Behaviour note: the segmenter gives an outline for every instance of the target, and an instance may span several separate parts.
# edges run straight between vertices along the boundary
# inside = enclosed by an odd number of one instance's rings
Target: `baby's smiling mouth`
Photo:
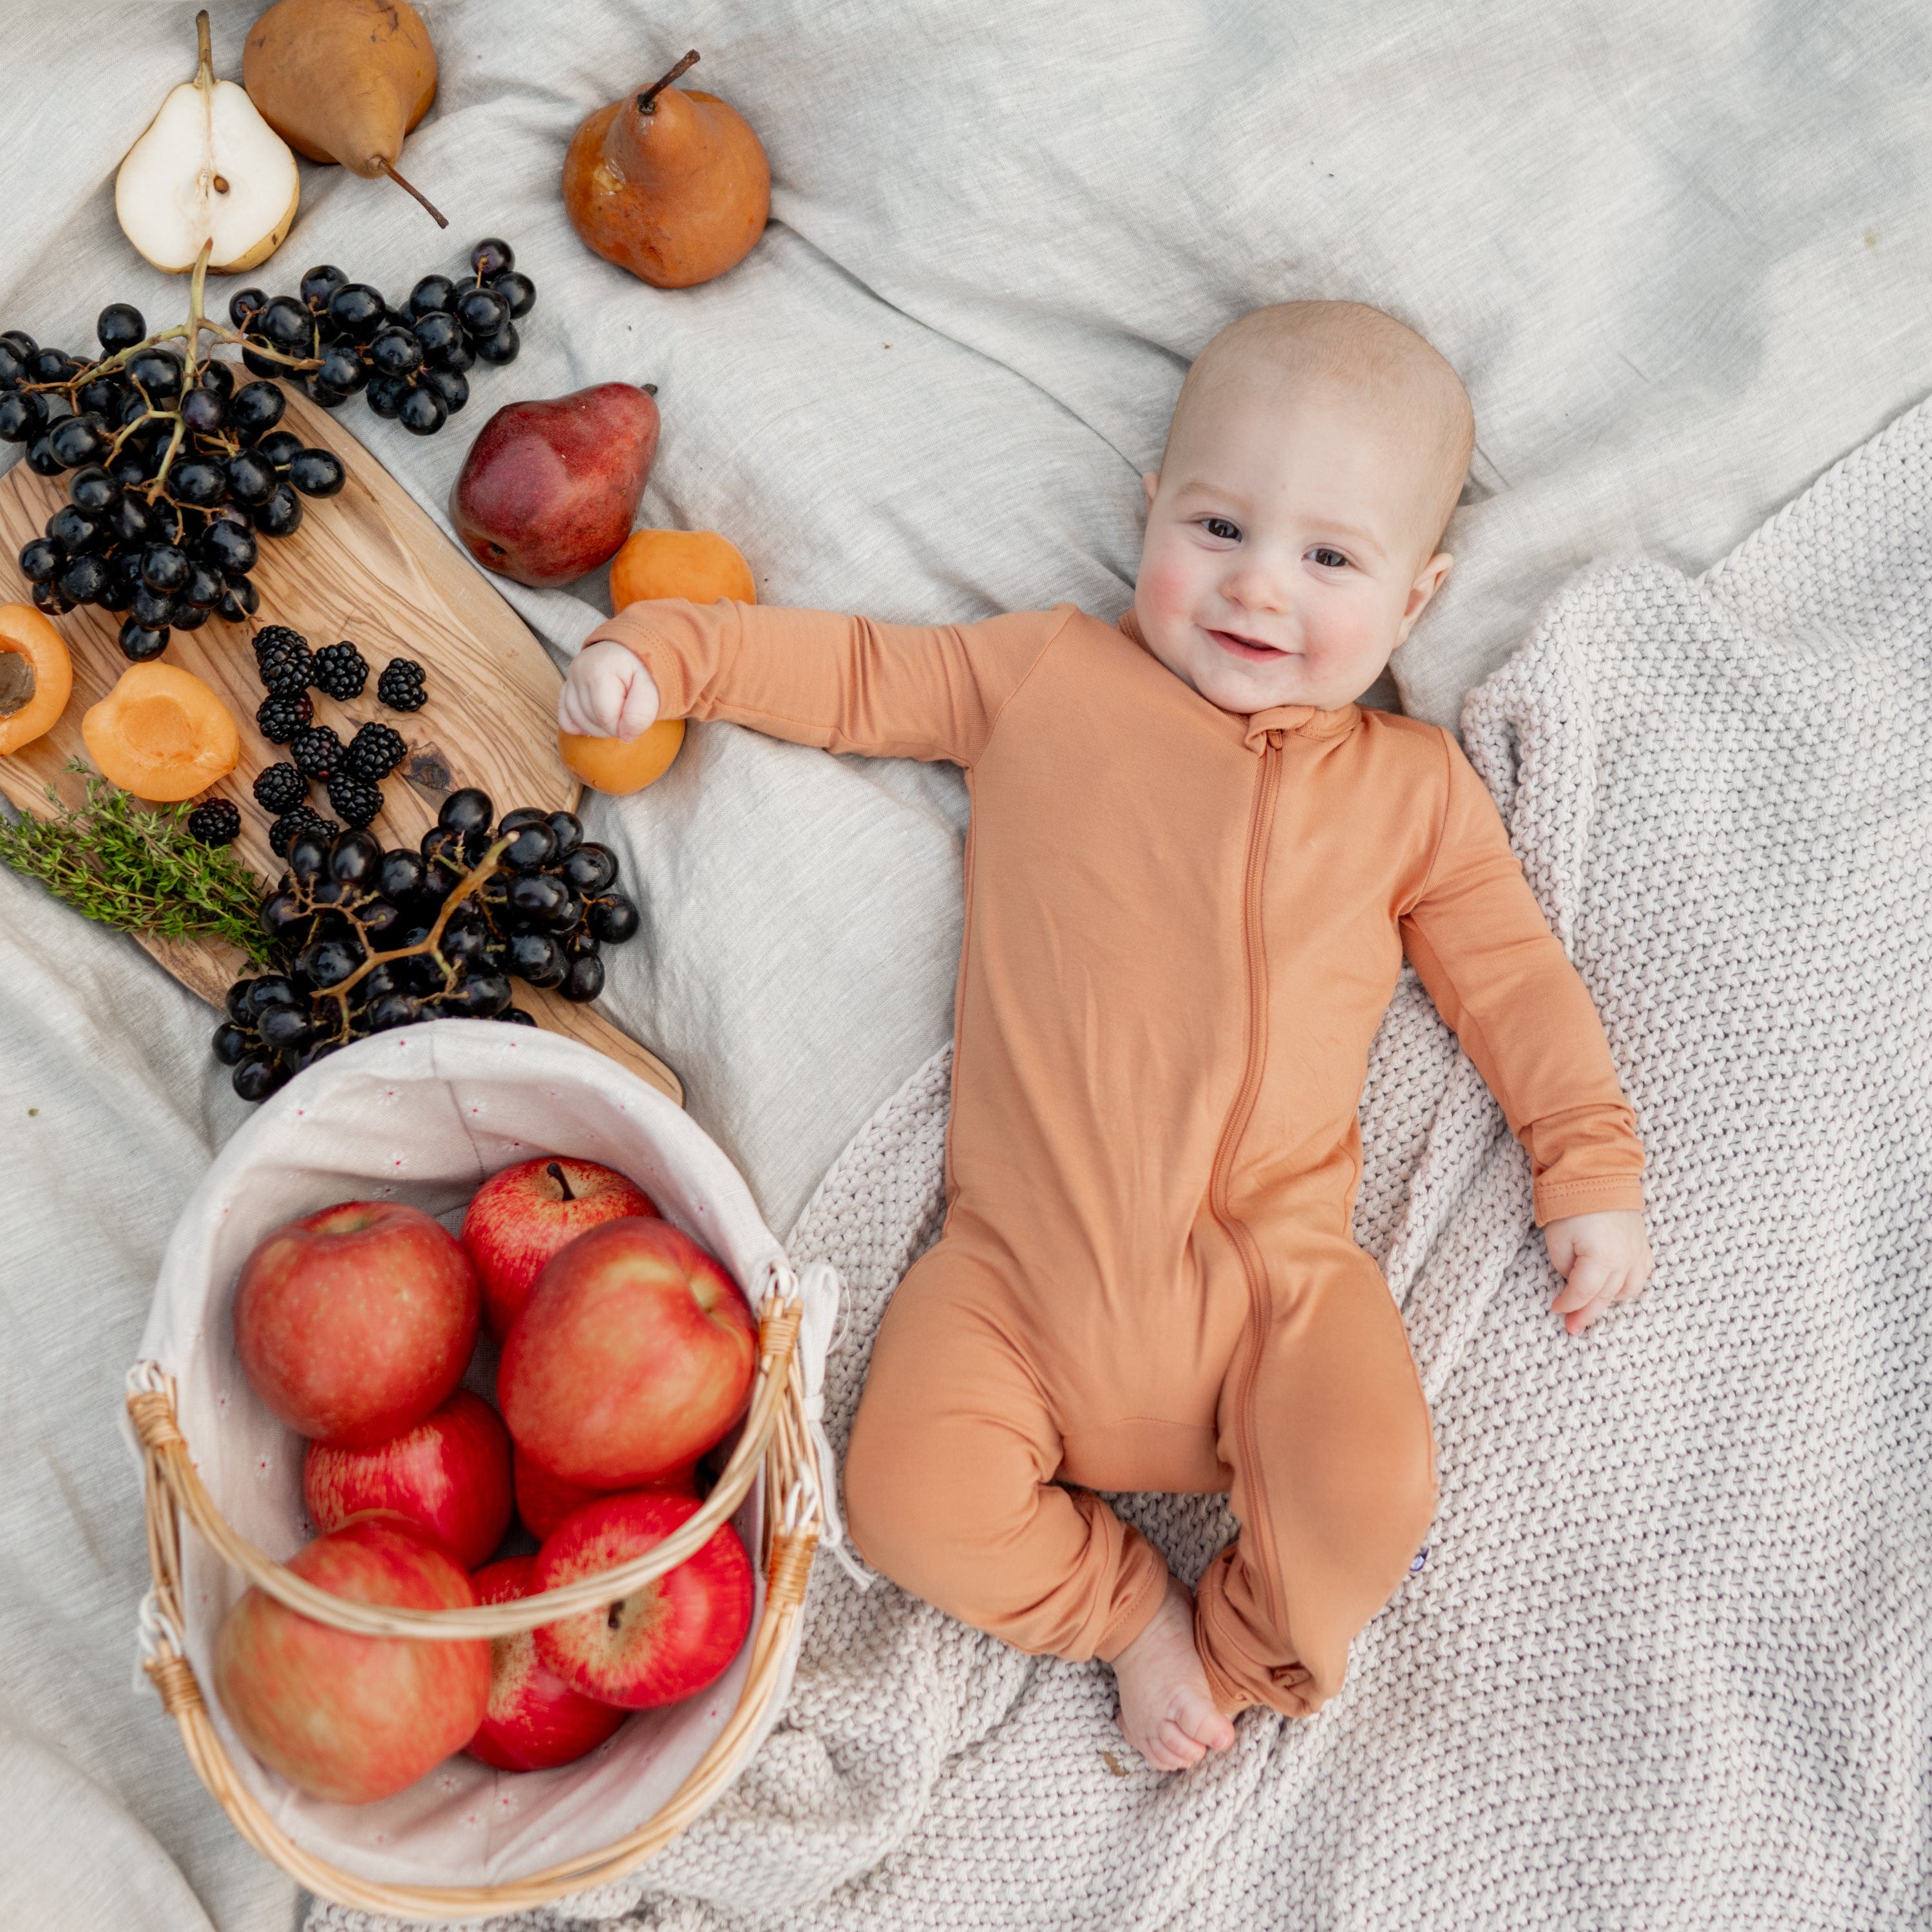
[[[1206,633],[1220,646],[1231,655],[1250,662],[1262,662],[1288,655],[1283,650],[1231,632],[1210,628]]]

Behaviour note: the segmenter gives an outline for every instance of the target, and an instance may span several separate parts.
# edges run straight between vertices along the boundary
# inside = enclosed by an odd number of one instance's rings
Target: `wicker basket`
[[[672,1104],[601,1056],[573,1042],[479,1022],[443,1022],[363,1042],[292,1084],[232,1142],[188,1210],[170,1246],[143,1360],[130,1372],[126,1406],[143,1466],[148,1545],[154,1585],[142,1613],[142,1666],[177,1724],[194,1771],[247,1840],[315,1894],[352,1906],[422,1919],[454,1919],[527,1909],[624,1876],[666,1846],[726,1788],[775,1719],[795,1660],[803,1598],[814,1548],[826,1526],[828,1454],[815,1423],[818,1380],[838,1287],[829,1269],[813,1268],[801,1283],[762,1226],[728,1162]],[[472,1608],[427,1612],[352,1602],[320,1591],[284,1568],[227,1520],[190,1451],[172,1354],[209,1384],[208,1354],[226,1343],[230,1274],[208,1288],[199,1320],[163,1306],[172,1268],[178,1281],[264,1231],[227,1226],[256,1156],[285,1184],[266,1211],[269,1226],[288,1218],[287,1167],[273,1153],[308,1129],[326,1140],[374,1094],[393,1100],[399,1084],[447,1099],[482,1091],[494,1078],[497,1090],[542,1094],[566,1112],[586,1095],[626,1132],[672,1141],[698,1178],[683,1191],[662,1171],[614,1159],[660,1198],[669,1216],[731,1258],[742,1280],[760,1246],[751,1296],[760,1316],[760,1348],[748,1413],[725,1468],[700,1511],[674,1536],[636,1561],[539,1596]],[[232,1577],[228,1594],[250,1584],[305,1615],[358,1634],[455,1640],[500,1636],[605,1604],[680,1563],[734,1516],[755,1556],[759,1595],[744,1651],[714,1694],[739,1679],[735,1703],[689,1714],[715,1727],[674,1789],[644,1818],[609,1841],[488,1883],[410,1883],[352,1870],[303,1840],[303,1813],[347,1809],[314,1807],[241,1752],[197,1683],[188,1626],[198,1616],[204,1642],[221,1605],[205,1579],[196,1587],[183,1520]],[[356,1177],[325,1158],[311,1190],[328,1200],[346,1197]],[[525,1156],[531,1142],[506,1136],[477,1155],[480,1173]],[[585,1132],[550,1150],[608,1157],[610,1136]],[[551,1140],[556,1132],[522,1108],[519,1121]],[[226,1249],[210,1250],[208,1226],[219,1226]],[[571,1767],[524,1778],[567,1781]]]

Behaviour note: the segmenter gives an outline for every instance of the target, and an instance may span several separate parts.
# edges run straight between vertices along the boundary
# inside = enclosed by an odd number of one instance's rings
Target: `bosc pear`
[[[255,21],[245,43],[242,74],[249,96],[270,124],[298,153],[313,161],[339,164],[364,178],[386,176],[408,191],[445,227],[448,221],[397,169],[406,134],[419,122],[434,99],[438,76],[437,60],[426,25],[407,0],[278,0]]]
[[[562,184],[566,208],[580,238],[595,252],[658,287],[686,287],[712,280],[743,259],[763,232],[769,211],[770,177],[767,158],[754,131],[735,110],[713,94],[670,86],[700,56],[693,50],[652,85],[595,112],[580,124],[566,154]]]
[[[134,245],[154,266],[170,273],[189,272],[206,248],[210,268],[218,274],[247,270],[268,258],[281,243],[295,218],[299,198],[299,178],[294,156],[239,85],[213,77],[208,14],[197,14],[198,68],[194,78],[175,87],[124,158],[116,181],[116,219]]]

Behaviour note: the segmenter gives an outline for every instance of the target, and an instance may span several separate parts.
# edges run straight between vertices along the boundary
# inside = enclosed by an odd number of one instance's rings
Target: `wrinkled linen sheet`
[[[502,402],[618,377],[659,383],[666,434],[643,519],[724,530],[752,560],[763,598],[912,619],[1073,600],[1111,615],[1130,597],[1138,495],[1186,360],[1223,320],[1265,299],[1342,295],[1380,302],[1424,328],[1469,381],[1481,432],[1450,588],[1394,666],[1410,709],[1446,722],[1576,564],[1634,549],[1696,571],[1923,392],[1932,373],[1932,134],[1923,123],[1932,23],[1910,0],[1713,4],[1326,4],[1185,8],[1132,0],[1104,8],[699,1],[670,26],[602,0],[536,10],[503,0],[430,0],[443,90],[406,165],[452,218],[448,236],[387,186],[307,166],[295,236],[257,278],[278,289],[324,259],[397,292],[486,232],[509,236],[541,290],[517,364],[479,374],[470,410],[440,438],[417,442],[354,404],[340,418],[438,514],[476,423]],[[0,877],[0,1144],[15,1208],[0,1274],[9,1328],[0,1507],[1,1917],[146,1927],[284,1925],[296,1904],[194,1786],[152,1696],[128,1689],[142,1561],[136,1496],[112,1421],[166,1230],[209,1156],[243,1115],[205,1057],[210,1016],[136,950]],[[607,1008],[678,1067],[694,1116],[740,1162],[772,1226],[788,1227],[846,1140],[948,1036],[964,792],[948,770],[830,758],[719,725],[702,728],[658,787],[591,814],[645,890],[646,936],[616,971]],[[78,346],[104,302],[130,298],[158,321],[180,314],[183,289],[138,262],[112,220],[111,178],[123,150],[192,58],[192,0],[38,8],[15,0],[6,17],[12,108],[0,135],[0,316],[44,338]],[[748,113],[772,154],[775,224],[747,262],[706,290],[659,293],[585,254],[561,220],[554,188],[563,142],[583,112],[698,46],[700,79]],[[602,614],[595,580],[573,593],[508,592],[562,660]],[[215,4],[218,62],[232,75],[253,4]]]

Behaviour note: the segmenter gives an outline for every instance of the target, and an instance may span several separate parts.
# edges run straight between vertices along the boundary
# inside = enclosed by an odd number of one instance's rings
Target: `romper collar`
[[[1244,738],[1247,749],[1261,752],[1270,734],[1277,731],[1316,740],[1339,736],[1352,728],[1360,716],[1360,706],[1352,702],[1330,710],[1309,706],[1280,706],[1247,716]]]
[[[1264,748],[1270,733],[1276,731],[1318,740],[1340,736],[1352,729],[1360,716],[1360,707],[1353,702],[1330,710],[1306,705],[1275,706],[1240,718],[1199,700],[1219,717],[1242,725],[1246,748],[1258,754]],[[1147,647],[1131,606],[1117,621],[1117,628],[1144,652]]]

